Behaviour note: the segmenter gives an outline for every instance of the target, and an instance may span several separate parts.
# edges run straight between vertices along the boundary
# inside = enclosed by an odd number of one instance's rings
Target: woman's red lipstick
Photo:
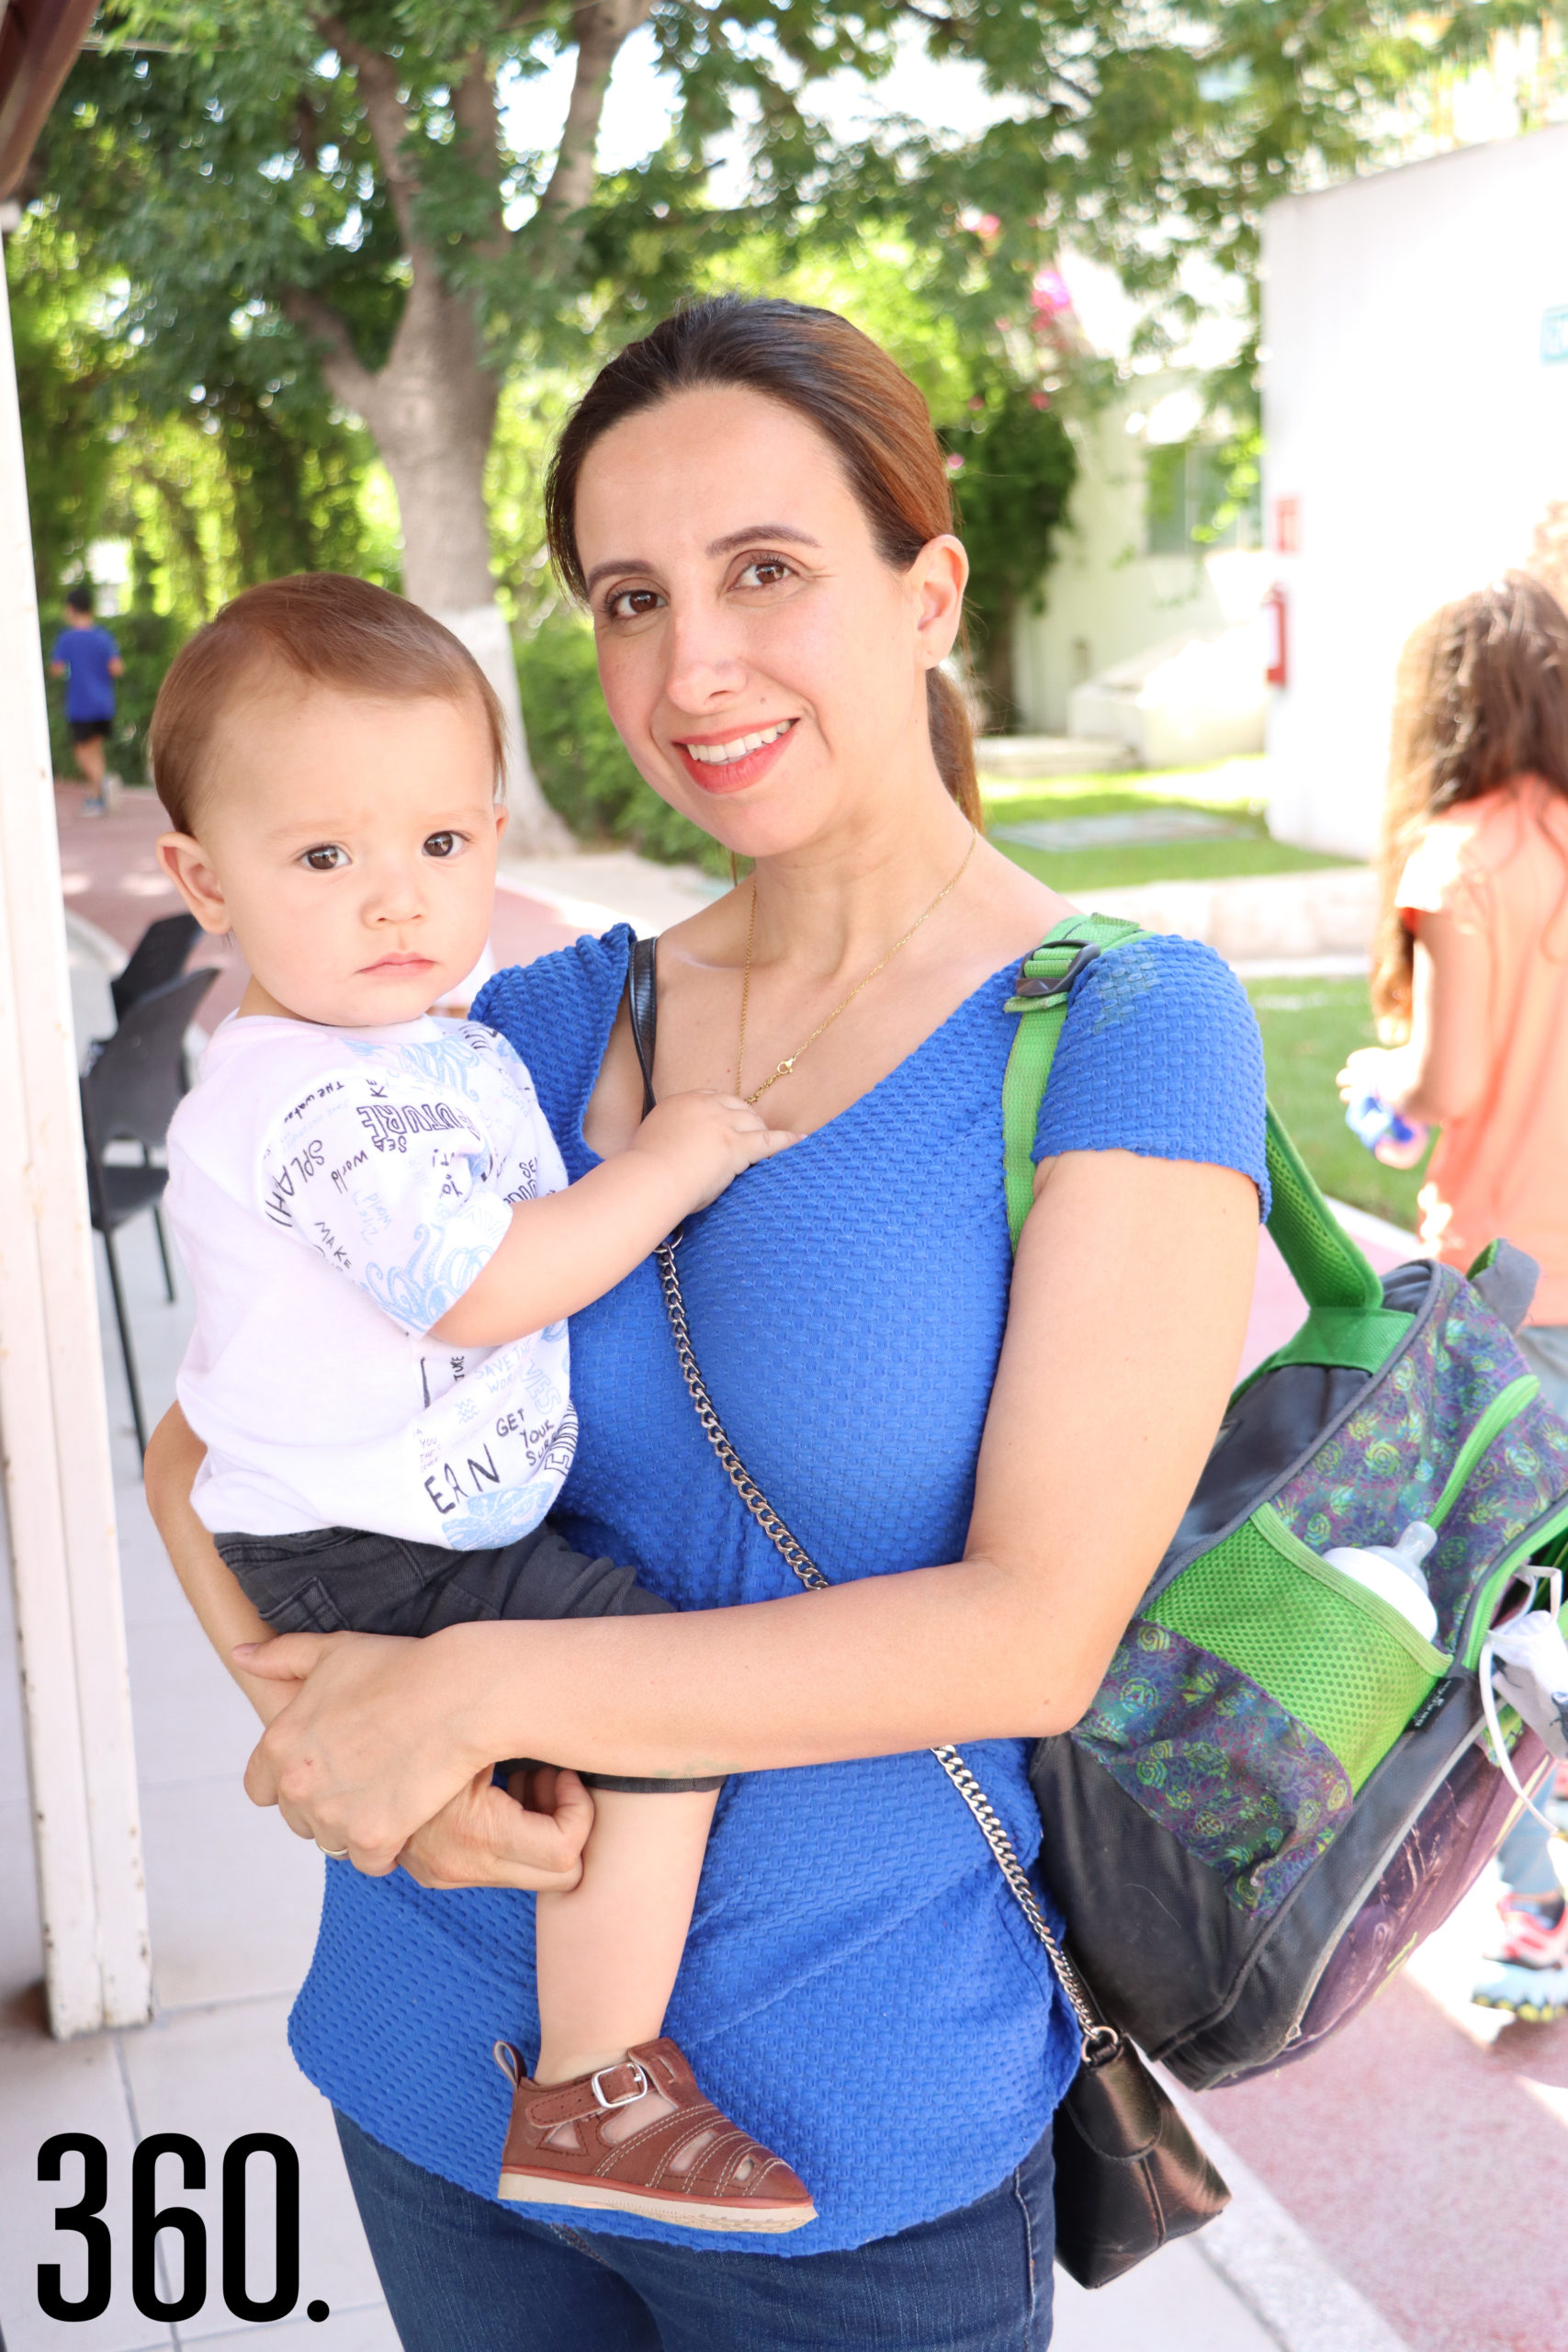
[[[686,773],[701,789],[715,795],[739,792],[760,779],[772,766],[790,742],[797,721],[793,719],[731,728],[678,741],[675,746]],[[760,734],[771,734],[772,740],[732,759],[718,761],[694,756],[693,748],[709,750],[740,744]]]

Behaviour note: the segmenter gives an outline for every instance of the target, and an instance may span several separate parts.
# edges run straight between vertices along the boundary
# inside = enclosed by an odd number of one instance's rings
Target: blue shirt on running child
[[[113,718],[116,712],[116,693],[109,664],[119,657],[117,642],[107,630],[96,625],[84,630],[67,627],[59,633],[51,653],[51,661],[64,667],[68,672],[64,712],[69,722],[85,723]]]

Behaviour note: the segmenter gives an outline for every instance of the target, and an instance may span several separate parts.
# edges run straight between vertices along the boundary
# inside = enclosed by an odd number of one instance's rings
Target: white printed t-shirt
[[[208,1451],[192,1498],[209,1530],[276,1535],[344,1525],[469,1551],[513,1541],[540,1523],[570,1466],[576,1439],[565,1321],[498,1347],[457,1349],[428,1336],[491,1257],[510,1226],[510,1204],[564,1188],[567,1174],[525,1067],[507,1042],[478,1024],[430,1018],[373,1030],[335,1029],[273,1016],[230,1017],[216,1032],[170,1127],[168,1207],[195,1292],[196,1323],[176,1383],[180,1405]]]

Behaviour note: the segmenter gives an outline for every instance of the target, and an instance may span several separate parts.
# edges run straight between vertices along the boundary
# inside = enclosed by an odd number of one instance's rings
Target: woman
[[[270,1723],[246,1778],[253,1796],[355,1863],[330,1870],[321,1943],[292,2025],[300,2063],[333,2100],[373,2250],[409,2352],[894,2346],[1039,2352],[1050,2337],[1051,2114],[1077,2062],[1070,2018],[973,1821],[926,1748],[957,1740],[1026,1858],[1039,1846],[1024,1742],[1077,1720],[1186,1502],[1221,1417],[1246,1326],[1264,1178],[1261,1059],[1246,1001],[1217,959],[1185,942],[1148,941],[1089,965],[1076,985],[1039,1133],[1036,1201],[1012,1265],[1002,1199],[999,1102],[1017,965],[1067,908],[977,837],[978,798],[963,707],[941,667],[957,637],[966,566],[924,402],[886,355],[832,314],[729,299],[687,311],[607,366],[564,431],[549,490],[555,560],[592,610],[608,707],[652,786],[755,870],[743,885],[660,940],[656,1090],[733,1085],[804,1137],[689,1225],[679,1256],[695,1354],[739,1455],[836,1589],[805,1594],[729,1486],[684,1391],[651,1263],[572,1324],[573,1382],[583,1433],[562,1502],[573,1540],[632,1562],[682,1612],[636,1621],[462,1627],[421,1643],[290,1635],[241,1662]],[[810,2180],[820,2220],[789,2240],[712,2250],[657,2226],[560,2229],[494,2205],[471,2154],[500,2136],[507,2091],[486,2054],[492,2035],[532,2044],[514,1894],[425,1890],[542,1886],[571,1863],[566,1834],[488,1790],[491,1761],[516,1753],[633,1775],[729,1772],[671,2021],[720,2100]],[[497,979],[475,1008],[524,1052],[573,1176],[634,1132],[644,1097],[625,999],[630,936],[623,928]],[[150,1458],[156,1510],[178,1566],[206,1542],[187,1506],[191,1443],[173,1419]]]

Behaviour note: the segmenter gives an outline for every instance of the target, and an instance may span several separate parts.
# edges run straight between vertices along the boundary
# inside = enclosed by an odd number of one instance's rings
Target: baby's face
[[[495,806],[489,732],[478,706],[432,698],[376,700],[290,682],[241,701],[217,730],[211,782],[197,816],[199,837],[165,835],[159,855],[205,929],[233,932],[254,976],[242,1013],[284,1013],[323,1024],[366,1028],[413,1020],[448,994],[478,963],[491,926],[498,841],[506,815]]]

